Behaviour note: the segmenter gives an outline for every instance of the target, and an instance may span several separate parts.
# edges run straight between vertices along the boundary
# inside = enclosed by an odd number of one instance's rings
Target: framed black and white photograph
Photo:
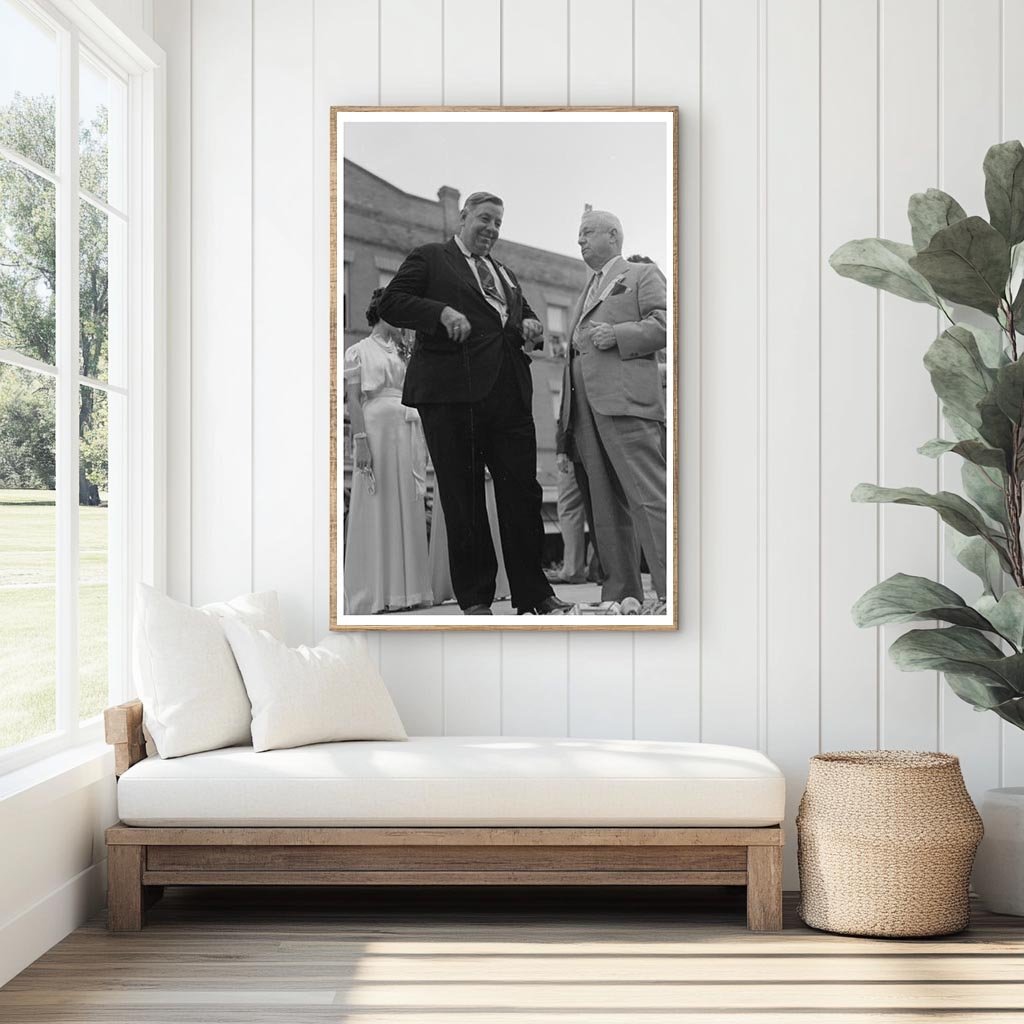
[[[336,108],[331,109],[331,621],[333,629],[675,629],[678,625],[678,294],[678,108]]]

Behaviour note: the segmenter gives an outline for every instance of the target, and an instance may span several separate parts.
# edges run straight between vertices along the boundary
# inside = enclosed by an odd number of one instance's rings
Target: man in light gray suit
[[[602,599],[620,601],[629,596],[643,602],[638,541],[646,558],[661,612],[666,598],[667,527],[666,516],[666,416],[657,353],[666,347],[667,302],[665,277],[653,263],[628,263],[622,256],[623,231],[619,219],[609,212],[587,211],[582,218],[578,239],[582,256],[592,272],[573,312],[560,412],[560,427],[567,435],[587,478],[579,484],[590,488],[597,544],[607,577],[602,587]]]

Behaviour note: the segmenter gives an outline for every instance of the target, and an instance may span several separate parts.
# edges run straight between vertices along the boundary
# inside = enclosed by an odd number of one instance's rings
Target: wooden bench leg
[[[141,930],[143,923],[145,894],[142,882],[144,847],[131,845],[109,845],[108,850],[108,929],[114,932],[133,931]]]
[[[749,930],[761,932],[778,931],[782,930],[782,848],[777,846],[749,846],[747,850],[747,925]]]

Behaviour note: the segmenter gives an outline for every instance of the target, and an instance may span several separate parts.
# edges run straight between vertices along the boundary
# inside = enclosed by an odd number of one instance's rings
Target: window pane
[[[125,270],[124,266],[125,232],[123,224],[84,200],[80,207],[79,282],[80,373],[86,377],[123,385],[125,380],[123,335]]]
[[[567,308],[552,304],[547,306],[547,325],[550,332],[557,334],[564,334],[566,329],[567,317]]]
[[[120,209],[124,208],[124,137],[126,102],[126,89],[121,81],[110,74],[85,51],[80,51],[79,76],[79,110],[80,185],[82,189]]]
[[[49,170],[54,171],[56,141],[55,118],[58,72],[58,55],[56,34],[14,0],[0,0],[0,38],[5,42],[0,60],[0,143]]]
[[[56,625],[55,386],[52,378],[0,363],[0,750],[55,731]]]
[[[55,364],[55,301],[56,277],[55,188],[50,182],[11,162],[0,159],[0,349],[11,349],[50,364]]]
[[[79,643],[80,719],[86,720],[100,713],[108,705],[109,673],[109,591],[110,511],[109,396],[100,390],[83,386],[80,390],[79,426],[80,440],[79,513]]]

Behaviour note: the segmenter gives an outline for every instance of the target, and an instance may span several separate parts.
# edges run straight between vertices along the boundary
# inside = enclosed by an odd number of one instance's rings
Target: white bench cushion
[[[760,752],[731,746],[654,741],[492,737],[412,737],[406,742],[355,741],[255,753],[250,746],[221,749],[169,760],[148,757],[122,775],[117,788],[120,818],[131,826],[765,826],[778,824],[784,818],[785,784],[781,771]]]

